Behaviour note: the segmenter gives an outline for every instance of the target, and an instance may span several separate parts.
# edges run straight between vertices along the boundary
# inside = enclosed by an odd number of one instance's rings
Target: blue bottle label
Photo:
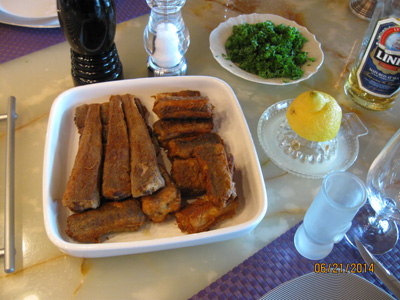
[[[377,22],[376,26],[364,55],[357,71],[357,75],[360,86],[361,89],[373,95],[380,97],[391,97],[399,91],[400,87],[400,21],[394,18],[388,18]]]

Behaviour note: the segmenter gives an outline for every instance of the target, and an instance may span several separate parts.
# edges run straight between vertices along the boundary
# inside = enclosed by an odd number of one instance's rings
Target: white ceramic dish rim
[[[254,14],[240,15],[229,19],[221,24],[211,32],[209,40],[210,40],[210,49],[214,57],[221,66],[230,72],[237,76],[247,80],[263,84],[274,85],[285,85],[298,83],[309,78],[317,72],[322,65],[324,60],[324,55],[320,44],[312,33],[306,28],[297,24],[296,22],[289,20],[277,15],[269,14],[262,14],[252,13]],[[232,33],[232,26],[245,23],[252,24],[266,21],[271,21],[276,25],[283,24],[287,26],[292,26],[297,28],[308,41],[304,46],[303,50],[308,52],[308,57],[315,57],[315,62],[306,63],[302,68],[304,72],[303,76],[296,80],[292,80],[285,78],[281,78],[265,79],[257,75],[249,73],[241,69],[232,62],[226,59],[226,55],[225,42]]]
[[[251,231],[263,218],[267,209],[267,195],[259,162],[251,135],[238,101],[231,88],[223,81],[215,77],[201,76],[186,76],[178,77],[145,78],[126,80],[96,84],[73,88],[64,92],[57,97],[53,104],[51,109],[46,137],[43,173],[43,212],[46,232],[51,242],[64,252],[71,255],[81,257],[101,257],[131,254],[170,249],[197,245],[221,241],[237,237]],[[148,240],[113,242],[94,244],[87,244],[71,242],[62,238],[59,232],[57,221],[57,205],[60,205],[60,199],[53,199],[52,194],[59,184],[54,177],[55,162],[56,156],[54,151],[60,144],[60,133],[63,117],[59,115],[64,112],[63,105],[69,105],[70,109],[87,101],[83,100],[75,100],[75,104],[64,104],[71,96],[91,94],[92,99],[86,103],[97,102],[96,98],[108,96],[112,94],[131,92],[133,87],[151,83],[155,86],[160,84],[171,89],[182,88],[194,88],[198,86],[211,84],[224,89],[231,94],[226,98],[234,101],[231,106],[240,114],[242,119],[237,121],[243,125],[243,130],[248,133],[241,139],[249,143],[248,161],[246,161],[246,168],[249,167],[254,180],[250,189],[255,191],[257,198],[253,200],[256,208],[253,217],[243,223],[196,234],[175,236]]]

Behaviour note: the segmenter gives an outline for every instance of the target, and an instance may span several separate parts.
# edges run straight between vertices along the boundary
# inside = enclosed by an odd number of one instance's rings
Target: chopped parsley
[[[297,28],[281,24],[277,26],[270,21],[254,24],[245,23],[233,26],[233,33],[227,40],[225,45],[227,52],[227,58],[238,65],[242,69],[248,72],[256,74],[265,79],[274,78],[288,78],[295,80],[302,77],[303,73],[301,66],[308,61],[313,61],[313,58],[307,58],[307,52],[302,51],[304,43],[308,41],[300,32]]]

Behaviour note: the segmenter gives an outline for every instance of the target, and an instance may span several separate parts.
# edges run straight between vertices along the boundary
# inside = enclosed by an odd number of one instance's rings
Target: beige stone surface
[[[13,94],[17,99],[15,188],[16,210],[16,273],[6,274],[3,270],[3,259],[0,259],[0,299],[11,300],[82,299],[187,299],[217,279],[299,222],[319,189],[322,180],[305,179],[288,174],[272,163],[263,152],[258,141],[256,132],[258,119],[265,109],[278,101],[291,98],[308,89],[318,89],[333,95],[341,105],[345,112],[356,112],[371,132],[360,140],[361,148],[357,161],[349,170],[364,180],[370,163],[400,125],[398,104],[390,111],[382,113],[368,112],[357,107],[344,96],[343,85],[356,56],[368,23],[354,16],[348,9],[348,1],[316,0],[252,1],[236,0],[188,0],[183,10],[183,16],[191,35],[191,43],[186,56],[188,61],[188,75],[207,75],[217,77],[227,82],[233,89],[239,100],[251,131],[261,164],[268,196],[268,211],[261,223],[251,232],[238,238],[222,242],[186,248],[124,256],[92,259],[75,258],[64,254],[49,241],[44,228],[42,202],[42,168],[47,125],[51,104],[60,93],[72,87],[68,43],[63,43],[0,65],[0,113],[6,112],[6,98]],[[325,60],[320,70],[310,79],[295,85],[281,86],[262,85],[245,81],[221,68],[210,53],[208,38],[212,29],[229,17],[252,12],[277,14],[296,21],[313,32],[321,43],[325,56]],[[124,67],[126,79],[147,77],[146,61],[147,57],[142,41],[143,32],[148,20],[147,15],[119,24],[115,41]],[[5,145],[5,123],[0,121],[0,161],[3,160]],[[4,195],[4,163],[0,162],[0,195]],[[0,221],[3,222],[4,206],[0,200]],[[0,249],[4,233],[0,232]]]

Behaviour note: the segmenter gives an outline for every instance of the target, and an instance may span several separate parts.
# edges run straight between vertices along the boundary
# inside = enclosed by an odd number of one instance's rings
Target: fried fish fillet
[[[187,158],[194,157],[194,151],[199,147],[208,145],[223,144],[223,139],[216,133],[212,132],[193,137],[173,139],[168,142],[166,146],[168,152],[168,156],[170,159],[175,158]]]
[[[153,123],[153,127],[154,133],[161,145],[165,145],[165,143],[172,139],[183,137],[194,136],[206,133],[210,133],[213,128],[213,118],[207,118],[205,119],[188,119],[180,120],[176,119],[162,120],[160,119]]]
[[[132,95],[127,94],[119,97],[121,97],[124,112],[128,128],[128,132],[130,148],[131,180],[131,188],[132,196],[135,198],[151,194],[156,191],[165,186],[165,182],[158,167],[157,156],[154,144],[153,144],[146,124],[142,116],[138,110]]]
[[[75,160],[71,174],[68,180],[66,189],[62,199],[63,205],[73,211],[81,211],[92,208],[97,208],[100,204],[101,169],[102,167],[102,126],[100,118],[100,104],[91,104],[88,108],[83,131],[79,143],[78,151]]]
[[[203,172],[206,177],[206,193],[210,201],[215,205],[223,208],[230,197],[236,193],[235,186],[224,146],[221,144],[216,144],[214,145],[208,145],[196,148],[193,155],[197,158]]]
[[[110,100],[109,111],[109,125],[106,148],[103,171],[102,193],[105,198],[116,200],[123,200],[131,195],[130,163],[129,152],[129,144],[127,128],[122,107],[122,103],[120,97],[112,96]]]
[[[130,199],[124,201],[104,203],[100,208],[74,214],[67,218],[67,227],[66,231],[67,235],[78,242],[87,243],[99,243],[103,235],[114,232],[137,231],[143,224],[146,218],[141,209],[139,201],[135,199]]]
[[[192,203],[188,205],[183,209],[175,214],[178,226],[182,232],[186,232],[190,234],[202,232],[208,230],[213,226],[222,221],[233,216],[236,212],[239,203],[238,198],[234,198],[230,199],[224,207],[219,207],[213,204],[213,202],[208,200],[207,197],[202,197],[197,199]]]
[[[185,196],[196,196],[203,195],[206,191],[206,179],[197,158],[189,158],[187,159],[175,159],[172,161],[171,174],[172,179],[174,180],[182,195]]]
[[[85,121],[87,113],[89,106],[88,104],[84,104],[77,107],[76,106],[75,112],[74,121],[80,135],[81,134],[82,134],[85,124]]]
[[[199,96],[201,95],[200,91],[196,90],[180,90],[182,91],[174,92],[165,92],[159,93],[154,96],[153,97],[157,100],[168,97],[177,97],[175,96],[184,97],[194,97]]]
[[[140,99],[136,97],[134,97],[134,100],[137,108],[139,112],[142,116],[145,121],[146,119],[147,113],[148,113],[147,109],[142,103]]]
[[[188,97],[184,96],[173,96],[157,99],[154,103],[153,108],[153,112],[161,119],[176,119],[199,118],[211,118],[214,106],[212,105],[207,97],[199,96]]]
[[[197,158],[191,158],[183,159],[177,158],[172,161],[171,172],[171,176],[174,181],[181,192],[181,196],[199,196],[205,194],[206,190],[207,178],[202,169],[199,163]],[[229,167],[229,170],[233,177],[234,169],[234,159],[231,154],[227,154],[227,158]],[[234,191],[232,196],[236,196],[236,191]]]
[[[181,195],[179,190],[163,166],[160,165],[160,170],[165,181],[165,187],[159,190],[151,195],[145,196],[141,198],[143,212],[154,222],[159,223],[163,222],[167,218],[169,214],[178,211],[181,207]]]
[[[83,104],[77,107],[76,106],[74,120],[79,133],[81,135],[83,131],[85,124],[85,120],[87,113],[90,104]],[[105,102],[100,104],[100,112],[102,127],[102,136],[104,143],[105,143],[107,139],[108,125],[109,106],[109,102]]]

